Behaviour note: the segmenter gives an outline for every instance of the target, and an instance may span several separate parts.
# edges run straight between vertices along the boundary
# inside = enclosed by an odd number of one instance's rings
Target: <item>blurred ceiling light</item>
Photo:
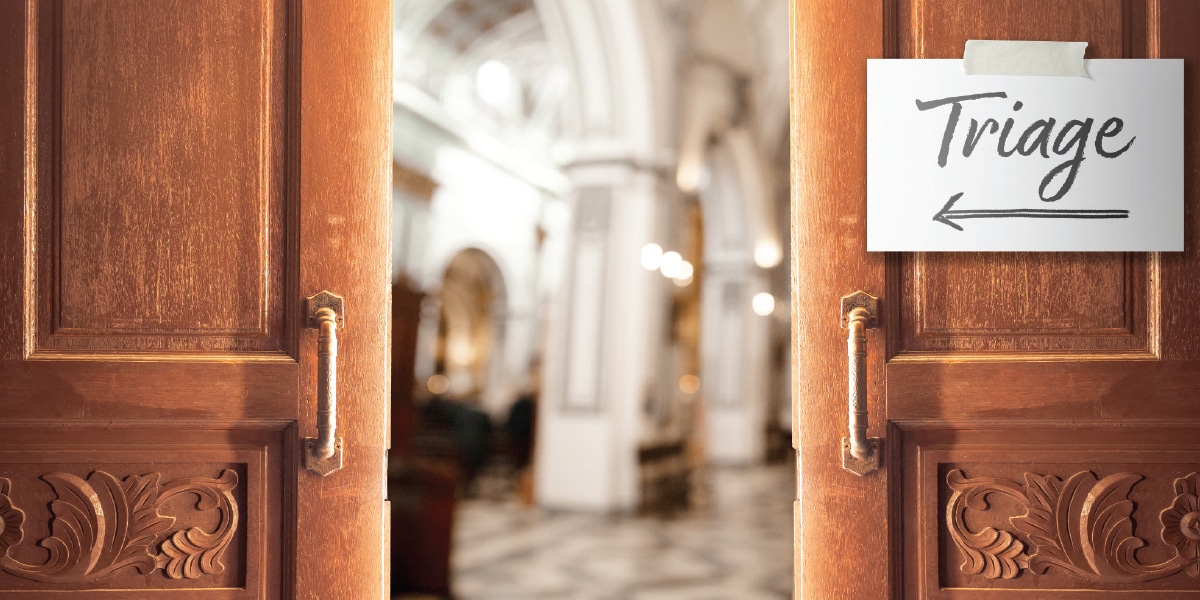
[[[477,92],[482,100],[488,104],[495,106],[504,104],[509,98],[512,92],[513,82],[509,66],[495,59],[487,61],[480,65],[476,73],[475,84]]]
[[[761,316],[767,316],[773,313],[775,305],[775,297],[771,294],[766,292],[762,292],[755,295],[752,300],[752,308],[755,313]]]
[[[648,243],[643,248],[641,254],[641,263],[644,269],[650,271],[654,271],[659,269],[663,253],[662,247],[655,243]]]
[[[444,374],[436,374],[427,379],[427,387],[432,394],[444,394],[449,388],[449,380]]]
[[[757,266],[764,268],[770,268],[776,266],[781,262],[782,256],[782,250],[777,240],[765,239],[757,241],[754,251],[754,260]]]
[[[662,275],[668,278],[674,278],[678,276],[684,262],[680,254],[674,251],[668,251],[662,255],[660,265],[660,271]]]
[[[448,349],[449,358],[454,363],[460,365],[469,365],[476,359],[476,349],[468,338],[457,337],[450,342]]]
[[[680,287],[684,287],[688,285],[693,281],[694,267],[690,262],[683,260],[673,280],[676,285]]]
[[[700,389],[700,380],[695,374],[686,374],[679,379],[679,387],[682,392],[686,394],[694,394]]]
[[[702,168],[701,164],[697,162],[684,160],[679,163],[676,176],[676,182],[679,189],[685,193],[693,193],[699,189],[702,175]]]

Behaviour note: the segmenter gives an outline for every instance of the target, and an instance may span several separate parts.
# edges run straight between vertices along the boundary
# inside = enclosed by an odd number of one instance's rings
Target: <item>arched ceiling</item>
[[[398,83],[414,88],[438,103],[445,114],[466,126],[492,135],[531,159],[548,160],[551,144],[585,124],[581,132],[599,130],[586,117],[568,109],[576,93],[605,94],[573,80],[588,73],[569,73],[567,68],[597,70],[596,65],[564,54],[563,42],[573,46],[580,39],[563,37],[562,23],[551,17],[555,13],[616,0],[395,0],[395,73]],[[687,98],[697,93],[683,77],[687,64],[703,60],[729,70],[744,86],[740,101],[748,101],[752,114],[751,124],[767,153],[773,153],[787,129],[787,0],[636,0],[643,18],[658,14],[662,24],[653,38],[677,37],[681,44],[650,44],[649,51],[674,55],[654,75],[674,82],[655,86],[647,92],[664,97],[645,100],[660,113],[657,119],[680,120]],[[511,74],[512,92],[506,102],[485,102],[477,76],[480,66],[489,60],[502,62]],[[663,131],[689,131],[688,123],[666,123]],[[665,147],[684,143],[686,135],[670,134]],[[603,56],[610,60],[618,52],[609,44]],[[611,72],[618,81],[632,77],[631,73]],[[620,35],[638,35],[626,27]],[[548,37],[546,23],[556,26]],[[625,103],[631,98],[613,95]],[[595,11],[593,19],[605,16]]]
[[[449,113],[471,123],[481,124],[508,141],[527,148],[548,144],[556,127],[559,102],[567,87],[566,75],[550,46],[532,0],[397,0],[394,8],[396,32],[394,65],[396,80],[414,86],[440,102]],[[508,100],[487,103],[477,86],[476,76],[480,66],[487,61],[498,61],[507,67],[512,85]]]
[[[446,5],[444,9],[434,17],[427,30],[429,35],[437,44],[455,49],[460,53],[465,52],[471,44],[485,36],[498,25],[506,20],[524,13],[533,13],[533,6],[531,0],[457,0]]]

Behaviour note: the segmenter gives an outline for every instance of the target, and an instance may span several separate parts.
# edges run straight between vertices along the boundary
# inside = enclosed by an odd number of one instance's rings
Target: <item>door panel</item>
[[[29,117],[38,125],[37,229],[38,349],[82,352],[125,351],[281,351],[284,347],[284,238],[296,225],[285,218],[283,184],[285,43],[288,36],[285,4],[209,2],[169,3],[72,1],[37,4],[37,111]],[[182,68],[196,60],[199,68]]]
[[[0,298],[9,308],[0,319],[0,597],[143,598],[379,598],[384,596],[384,492],[390,203],[390,2],[150,0],[28,0],[0,3],[0,130]],[[323,478],[304,469],[301,438],[316,436],[317,333],[304,327],[304,298],[325,289],[345,297],[346,326],[338,332],[338,434],[343,440],[344,468]]]
[[[803,598],[933,598],[1180,597],[1200,591],[1199,501],[1200,469],[1200,265],[1195,205],[1200,155],[1192,109],[1185,118],[1187,252],[1166,254],[994,253],[865,253],[865,66],[867,58],[960,58],[967,39],[1087,40],[1089,58],[1185,58],[1186,101],[1197,110],[1200,4],[1183,0],[1063,0],[1051,2],[1004,0],[889,0],[868,8],[823,0],[795,0],[793,15],[793,174],[796,292],[798,500],[797,586]],[[870,435],[885,438],[884,468],[861,478],[843,471],[837,459],[846,426],[846,331],[838,327],[838,299],[860,288],[881,298],[880,328],[867,331]]]
[[[1064,442],[1060,429],[922,429],[905,433],[905,494],[913,500],[905,515],[904,527],[917,533],[905,536],[905,553],[914,567],[904,573],[908,598],[1023,598],[1072,597],[1064,589],[1092,597],[1098,589],[1121,593],[1122,599],[1137,591],[1200,591],[1195,551],[1200,547],[1189,524],[1193,522],[1200,464],[1195,428],[1149,428],[1138,432],[1093,425]]]
[[[897,346],[893,354],[910,355],[925,353],[977,353],[996,355],[1017,353],[1068,354],[1140,354],[1150,357],[1156,353],[1157,297],[1150,285],[1158,279],[1151,270],[1158,262],[1140,254],[1010,253],[916,253],[904,256],[900,264],[901,291],[895,302],[899,313]]]
[[[267,432],[241,429],[197,429],[167,424],[110,430],[75,427],[48,432],[30,429],[6,430],[6,445],[22,449],[0,451],[4,474],[0,481],[0,493],[10,497],[10,519],[14,503],[23,513],[23,542],[11,546],[6,557],[0,560],[0,585],[7,593],[18,591],[62,591],[64,596],[78,597],[78,590],[193,590],[196,597],[272,598],[280,596],[279,553],[270,551],[281,544],[281,441],[285,430]],[[89,449],[80,448],[82,439],[88,440]],[[45,540],[40,549],[30,542]],[[205,588],[217,588],[206,595],[200,592]]]
[[[1147,0],[1050,0],[1039,2],[1036,7],[1022,0],[888,0],[884,4],[899,15],[898,28],[894,34],[899,52],[896,58],[961,58],[965,42],[970,39],[1044,40],[1053,41],[1088,41],[1087,58],[1126,58],[1126,35],[1136,29],[1143,29],[1148,5]]]
[[[1088,354],[1120,353],[1153,354],[1158,350],[1152,332],[1156,324],[1154,291],[1148,287],[1156,281],[1157,260],[1141,255],[1107,253],[919,253],[903,255],[899,277],[903,296],[891,300],[900,306],[899,341],[894,352],[948,352]],[[968,39],[1080,40],[1088,42],[1087,58],[1144,58],[1150,55],[1146,46],[1149,6],[1144,2],[1108,0],[1062,0],[1034,5],[1014,0],[948,1],[895,0],[894,9],[900,14],[893,43],[899,58],[959,58]]]

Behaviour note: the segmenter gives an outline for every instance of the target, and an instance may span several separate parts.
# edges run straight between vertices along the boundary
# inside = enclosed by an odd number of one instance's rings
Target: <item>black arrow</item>
[[[992,209],[970,210],[951,210],[952,206],[963,196],[961,192],[950,197],[949,201],[934,215],[933,220],[943,223],[959,231],[963,231],[963,227],[952,221],[958,219],[1011,218],[1046,218],[1069,219],[1107,219],[1128,218],[1130,210],[1116,209],[1111,210],[1101,209],[1085,209],[1081,210],[1061,209]]]

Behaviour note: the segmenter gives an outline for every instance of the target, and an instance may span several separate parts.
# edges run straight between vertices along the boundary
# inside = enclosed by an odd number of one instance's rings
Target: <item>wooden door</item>
[[[938,598],[1192,598],[1200,589],[1200,226],[1200,71],[1200,3],[1189,0],[893,0],[865,3],[825,0],[793,0],[793,186],[798,420],[797,587],[805,599]],[[1068,40],[1089,42],[1088,58],[1185,58],[1186,252],[1157,254],[867,254],[865,250],[865,103],[867,58],[956,58],[968,39]],[[842,470],[840,444],[847,427],[847,331],[839,326],[839,297],[861,289],[880,299],[878,328],[867,330],[866,380],[871,436],[882,438],[883,467],[862,477]]]
[[[353,600],[384,597],[384,569],[390,114],[390,8],[388,0],[7,0],[0,3],[0,303],[0,555],[0,598],[308,598]],[[317,436],[317,331],[306,328],[305,297],[329,289],[345,299],[345,324],[339,335],[337,435],[343,439],[344,468],[324,477],[304,469],[301,438]]]

